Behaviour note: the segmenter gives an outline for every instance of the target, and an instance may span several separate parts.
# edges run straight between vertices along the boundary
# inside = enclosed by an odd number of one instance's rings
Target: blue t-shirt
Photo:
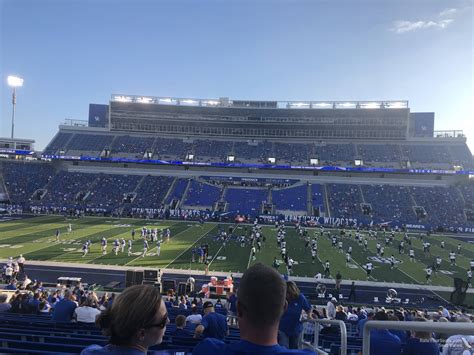
[[[234,294],[232,294],[229,299],[228,301],[230,305],[229,310],[235,314],[236,312],[236,308],[237,296]]]
[[[358,327],[358,332],[359,336],[363,336],[363,332],[365,323],[369,320],[368,318],[364,318],[364,319],[359,320],[357,327]]]
[[[191,332],[185,329],[182,329],[178,328],[169,334],[173,337],[191,337],[195,335],[191,333]]]
[[[400,340],[402,344],[406,343],[408,338],[407,332],[403,330],[389,330],[389,332],[397,336]]]
[[[300,321],[301,313],[303,309],[308,312],[311,310],[311,306],[304,295],[300,293],[299,297],[292,301],[288,303],[288,307],[286,311],[280,319],[279,330],[283,332],[289,336],[295,336],[299,334],[302,330],[302,325]]]
[[[62,322],[67,322],[71,321],[72,317],[77,306],[75,302],[69,300],[63,299],[54,306],[54,309],[52,315],[52,320]]]
[[[371,330],[370,337],[370,354],[375,355],[399,355],[401,352],[401,342],[399,338],[395,335],[384,329],[375,329]]]
[[[439,344],[433,339],[427,339],[409,338],[406,343],[403,353],[405,355],[421,355],[419,354],[428,355],[439,355]]]
[[[203,337],[206,338],[210,337],[220,339],[224,339],[227,334],[228,327],[227,324],[226,317],[220,314],[215,312],[211,312],[202,318],[201,324],[205,329],[203,333]]]
[[[119,346],[109,344],[103,347],[98,345],[91,345],[86,348],[82,350],[81,355],[98,355],[102,354],[113,355],[143,355],[144,353],[138,349]]]
[[[220,340],[211,338],[207,338],[200,342],[193,350],[192,355],[199,355],[218,354],[223,355],[241,355],[246,354],[263,355],[278,354],[282,355],[287,354],[314,354],[314,352],[307,350],[290,350],[279,345],[267,346],[262,346],[243,340],[227,344]]]

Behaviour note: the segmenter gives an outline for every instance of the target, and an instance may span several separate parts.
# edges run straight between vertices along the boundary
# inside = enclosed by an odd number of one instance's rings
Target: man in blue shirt
[[[370,333],[370,354],[375,355],[399,355],[401,352],[401,342],[399,337],[393,334],[386,329],[373,329]],[[382,321],[388,321],[388,315],[383,311],[379,311],[374,316],[373,320]]]
[[[222,340],[207,338],[200,342],[193,350],[193,355],[210,354],[227,354],[231,355],[252,354],[258,355],[277,354],[313,354],[308,350],[289,350],[277,343],[279,321],[287,306],[286,301],[286,284],[277,271],[260,263],[258,263],[247,269],[240,282],[237,294],[237,312],[241,341],[226,344]]]
[[[367,313],[367,317],[365,318],[360,319],[357,326],[358,328],[358,333],[360,337],[362,337],[365,323],[370,320],[373,320],[374,315],[374,311],[370,311]]]
[[[76,302],[73,301],[74,297],[68,290],[64,296],[63,300],[59,301],[54,307],[52,315],[52,320],[59,322],[70,322],[72,319],[75,310],[77,306]]]
[[[228,329],[226,317],[221,314],[215,312],[213,303],[210,301],[206,301],[203,305],[204,316],[202,319],[201,324],[196,327],[195,332],[195,337],[198,338],[201,334],[204,338],[213,337],[211,338],[224,339],[228,334]]]

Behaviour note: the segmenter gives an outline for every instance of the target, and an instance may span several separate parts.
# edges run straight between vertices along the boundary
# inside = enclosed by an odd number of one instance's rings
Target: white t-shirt
[[[464,349],[463,342],[463,338],[465,339],[467,343],[474,347],[474,336],[454,335],[449,337],[446,341],[446,343],[443,348],[443,355],[461,355],[465,354]]]
[[[76,316],[76,320],[79,322],[90,323],[94,323],[96,319],[96,318],[101,312],[100,310],[92,307],[86,306],[82,306],[84,307],[80,307],[76,308],[74,312]]]
[[[202,316],[199,314],[192,314],[186,317],[186,321],[195,324],[200,324],[202,320]]]

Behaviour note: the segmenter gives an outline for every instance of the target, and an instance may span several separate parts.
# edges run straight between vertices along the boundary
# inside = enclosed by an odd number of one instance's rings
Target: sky
[[[408,100],[412,112],[435,112],[435,129],[462,129],[467,136],[470,149],[474,153],[474,81],[473,2],[469,0],[251,0],[170,0],[0,0],[0,111],[1,115],[0,136],[9,138],[11,130],[11,89],[6,82],[8,74],[24,77],[24,86],[18,89],[15,123],[15,137],[36,139],[36,149],[42,150],[58,131],[58,126],[67,118],[87,120],[89,103],[108,103],[112,94],[205,98],[228,97],[232,99],[269,100]]]

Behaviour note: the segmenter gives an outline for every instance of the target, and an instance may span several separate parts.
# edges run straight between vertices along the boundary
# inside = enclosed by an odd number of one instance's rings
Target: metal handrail
[[[405,330],[436,332],[441,332],[444,334],[451,334],[474,335],[474,325],[471,323],[462,323],[426,322],[420,322],[412,321],[408,322],[400,321],[371,321],[373,320],[365,322],[363,333],[363,349],[362,353],[365,355],[370,355],[370,329],[376,329]]]
[[[347,331],[346,326],[344,322],[340,320],[320,319],[306,319],[301,321],[304,323],[309,323],[322,324],[337,325],[340,327],[341,345],[340,352],[341,350],[341,355],[347,355]],[[302,341],[303,331],[301,334],[299,343],[307,346],[311,346],[313,351],[315,351],[320,354],[325,353],[318,349],[319,339],[319,327],[315,327],[314,340],[312,345],[311,343]]]

